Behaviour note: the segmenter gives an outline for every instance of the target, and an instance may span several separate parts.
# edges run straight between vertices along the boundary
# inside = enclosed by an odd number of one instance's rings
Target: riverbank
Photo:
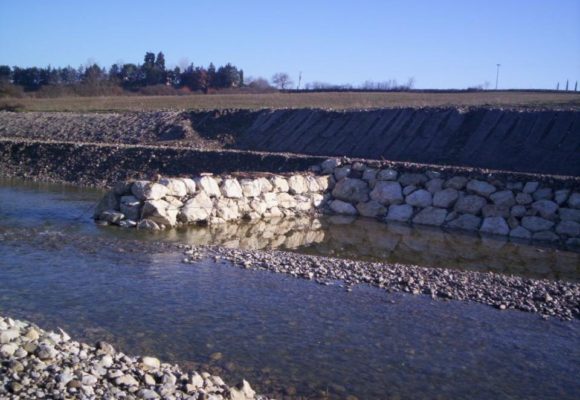
[[[239,400],[264,399],[261,395],[256,397],[249,383],[244,380],[238,386],[230,387],[219,377],[203,372],[183,372],[178,366],[160,362],[157,358],[145,356],[133,357],[117,351],[108,343],[101,341],[92,346],[72,340],[68,334],[62,330],[58,332],[48,332],[31,323],[0,316],[0,397],[8,399],[37,398],[65,398],[158,399],[162,398],[185,399],[198,399],[202,398]]]

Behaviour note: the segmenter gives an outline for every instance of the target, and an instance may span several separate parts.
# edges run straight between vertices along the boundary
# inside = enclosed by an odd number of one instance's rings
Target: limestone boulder
[[[359,202],[356,207],[358,211],[361,216],[375,218],[380,216],[384,216],[387,210],[386,210],[385,206],[375,200],[371,200],[367,202]]]
[[[289,187],[287,179],[281,176],[275,176],[270,179],[270,181],[273,187],[273,191],[285,193],[289,191]]]
[[[415,207],[424,208],[432,205],[432,195],[429,191],[422,189],[413,192],[406,197],[405,202],[410,205]]]
[[[158,224],[167,226],[171,227],[176,225],[179,209],[173,206],[165,200],[148,200],[144,202],[142,213],[142,218],[151,220]]]
[[[568,208],[560,208],[558,212],[561,219],[561,220],[566,221],[571,221],[580,222],[580,210],[576,209]]]
[[[196,190],[196,185],[194,180],[189,178],[181,178],[182,182],[185,184],[187,193],[188,195],[192,195],[195,194]]]
[[[367,183],[360,179],[349,178],[345,178],[337,182],[332,192],[332,194],[336,199],[352,203],[366,202],[369,198],[369,192],[370,190]]]
[[[179,212],[178,217],[181,222],[188,223],[193,223],[208,220],[212,213],[213,208],[213,204],[212,200],[204,191],[200,191],[197,195],[187,201]]]
[[[287,193],[283,192],[279,193],[277,193],[276,198],[277,203],[279,208],[284,210],[294,208],[296,205],[296,201],[293,196]]]
[[[455,211],[462,213],[466,213],[475,215],[479,214],[481,210],[487,203],[486,199],[480,196],[476,195],[468,195],[461,198],[459,198],[454,207]]]
[[[163,178],[159,180],[159,183],[167,187],[167,195],[178,197],[183,197],[188,194],[186,186],[182,179],[173,178]]]
[[[135,196],[131,195],[122,196],[120,200],[120,207],[121,211],[126,217],[128,219],[136,221],[140,219],[141,211],[141,202]]]
[[[468,181],[469,180],[465,177],[461,176],[454,176],[446,181],[444,185],[444,188],[450,188],[452,189],[459,190],[463,189],[466,185]]]
[[[258,179],[261,189],[261,193],[268,193],[273,191],[273,186],[271,182],[265,177],[260,177]]]
[[[572,221],[561,221],[556,227],[556,233],[561,234],[569,236],[576,237],[580,236],[580,223]]]
[[[573,193],[572,193],[568,199],[568,203],[567,203],[569,208],[578,209],[580,209],[580,193],[575,192]]]
[[[542,217],[547,219],[551,219],[555,217],[558,211],[559,207],[555,202],[548,200],[540,200],[534,202],[531,207],[539,213]]]
[[[315,176],[309,175],[304,178],[306,183],[307,192],[315,193],[321,191],[318,181]]]
[[[93,218],[97,219],[105,211],[120,211],[120,198],[113,191],[109,191],[101,198],[94,210]]]
[[[505,190],[503,191],[496,192],[490,195],[490,198],[495,205],[501,207],[508,207],[514,206],[516,202],[513,192],[510,190]]]
[[[454,205],[457,200],[459,196],[458,191],[452,188],[448,188],[437,192],[433,195],[433,206],[440,208],[450,208]]]
[[[149,219],[143,219],[138,222],[136,227],[137,229],[146,230],[160,230],[160,226],[155,222]]]
[[[207,175],[199,177],[195,180],[196,186],[208,196],[217,198],[221,197],[221,192],[217,180],[211,176]]]
[[[386,215],[386,220],[391,221],[404,222],[408,222],[411,218],[413,214],[413,207],[407,204],[402,204],[400,205],[391,205],[388,210],[387,217]]]
[[[545,219],[540,217],[534,216],[524,216],[522,219],[522,226],[532,232],[538,232],[548,230],[554,226],[554,222]]]
[[[384,205],[400,204],[404,201],[402,190],[400,183],[393,181],[378,181],[373,189],[370,193],[370,198]]]
[[[131,187],[131,191],[134,196],[140,200],[158,200],[164,198],[168,193],[168,188],[165,186],[158,183],[146,181],[135,181]]]
[[[419,173],[405,173],[400,176],[399,181],[401,185],[405,186],[412,185],[417,186],[421,186],[427,182],[429,180],[425,174]]]
[[[308,188],[306,180],[304,176],[297,174],[292,176],[288,179],[289,191],[289,193],[294,195],[298,194],[302,194],[308,192]]]
[[[238,199],[242,198],[243,194],[242,187],[236,178],[225,178],[221,183],[220,190],[223,196],[227,198]]]
[[[322,176],[315,176],[315,178],[319,187],[320,192],[324,192],[334,187],[334,180],[332,176],[330,175],[324,175]]]
[[[240,218],[239,208],[237,202],[233,199],[219,198],[215,203],[216,216],[226,221],[236,220]]]
[[[457,229],[471,231],[475,231],[479,230],[481,223],[481,218],[471,214],[462,214],[455,219],[447,223],[448,228]]]
[[[256,179],[241,179],[240,183],[242,190],[243,196],[247,198],[259,197],[262,192],[260,181]]]
[[[505,219],[501,217],[487,217],[486,219],[485,217],[481,226],[480,231],[483,233],[497,235],[509,235],[510,229]]]
[[[477,195],[489,198],[491,194],[497,191],[495,186],[487,182],[479,180],[473,179],[468,182],[466,188],[468,192],[473,193]]]
[[[394,181],[396,180],[398,176],[398,172],[396,170],[392,169],[381,169],[383,170],[379,170],[376,176],[376,179],[382,181]]]
[[[422,225],[439,226],[443,225],[445,221],[448,212],[444,209],[432,207],[427,207],[420,211],[413,219],[413,223]]]
[[[330,204],[330,209],[334,212],[338,214],[345,215],[357,215],[357,209],[350,203],[340,200],[333,200]]]
[[[532,235],[532,233],[527,229],[522,226],[518,226],[510,231],[509,236],[513,238],[521,239],[525,239],[527,240],[531,239]]]

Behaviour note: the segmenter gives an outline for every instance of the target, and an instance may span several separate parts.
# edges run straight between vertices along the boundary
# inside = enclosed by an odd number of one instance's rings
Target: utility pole
[[[569,81],[567,78],[566,85],[566,91],[568,91],[569,87]]]
[[[576,80],[575,85],[574,91],[577,92],[578,84],[578,80],[577,82]]]
[[[499,73],[499,72],[501,64],[498,63],[497,66],[496,77],[496,81],[495,90],[498,90]]]
[[[557,82],[556,91],[559,91],[560,84],[561,83]]]
[[[302,77],[302,71],[300,71],[299,73],[299,77],[297,89],[298,91],[300,88]]]

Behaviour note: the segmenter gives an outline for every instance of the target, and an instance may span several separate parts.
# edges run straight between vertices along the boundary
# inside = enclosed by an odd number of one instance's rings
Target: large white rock
[[[220,189],[223,196],[229,198],[242,198],[243,196],[242,188],[240,184],[237,179],[233,178],[227,178],[222,181]]]
[[[356,207],[361,216],[374,218],[385,215],[386,210],[385,206],[375,200],[371,200],[367,202],[359,202]]]
[[[477,215],[481,210],[487,203],[486,199],[480,196],[476,195],[468,195],[458,199],[456,203],[454,209],[458,212],[463,213],[467,213]]]
[[[243,179],[239,182],[242,188],[243,195],[246,197],[257,197],[261,195],[262,191],[260,181],[256,179]]]
[[[349,215],[357,215],[357,209],[351,204],[347,202],[345,202],[341,200],[335,200],[330,203],[330,209],[334,212],[338,214]]]
[[[297,174],[292,176],[288,179],[289,191],[290,194],[302,194],[308,192],[308,188],[306,180],[302,175]]]
[[[320,191],[320,187],[318,183],[318,181],[315,176],[309,175],[305,177],[305,178],[307,190],[309,192],[318,192]]]
[[[500,217],[486,217],[483,221],[480,231],[484,233],[498,235],[506,235],[510,232],[510,228],[504,218]]]
[[[146,200],[143,206],[142,216],[144,219],[148,219],[160,224],[168,226],[175,226],[177,216],[179,209],[173,206],[165,200]]]
[[[289,187],[287,179],[281,176],[275,176],[270,179],[270,181],[272,184],[274,189],[273,190],[277,192],[287,192],[289,191]]]
[[[329,175],[324,175],[322,176],[316,176],[315,178],[319,187],[319,190],[322,192],[326,191],[332,188],[334,184],[333,176]]]
[[[195,181],[196,185],[199,189],[203,191],[210,197],[217,197],[217,198],[221,197],[221,192],[218,184],[215,178],[211,176],[200,176]]]
[[[217,217],[222,219],[225,221],[238,220],[240,217],[238,205],[235,200],[231,199],[221,198],[217,200],[215,205],[216,213]]]
[[[296,201],[293,196],[287,193],[283,192],[279,193],[277,193],[276,198],[278,205],[279,209],[288,209],[292,208],[296,206]]]
[[[211,215],[213,208],[213,203],[211,199],[204,191],[200,191],[197,195],[187,201],[180,211],[179,216],[179,220],[186,223],[190,223],[208,220]]]
[[[186,187],[187,193],[188,195],[192,195],[195,194],[196,190],[195,180],[188,178],[182,178],[182,180]]]
[[[497,190],[495,186],[492,185],[487,182],[473,179],[468,182],[466,188],[468,192],[474,193],[481,196],[488,197]]]
[[[159,183],[167,187],[168,190],[167,195],[178,197],[183,197],[187,195],[187,188],[183,180],[175,178],[163,178],[159,180]]]
[[[417,207],[424,208],[432,205],[432,195],[429,191],[422,189],[413,192],[406,197],[405,202],[410,205]]]
[[[449,188],[436,192],[433,197],[433,206],[441,208],[449,208],[453,206],[457,200],[459,196],[458,195],[458,191],[452,188]]]
[[[554,222],[544,219],[540,217],[532,216],[526,216],[522,218],[522,226],[532,232],[538,232],[550,229],[554,226]]]
[[[413,214],[413,207],[407,204],[400,205],[392,205],[389,207],[386,219],[390,221],[407,222],[410,220]]]
[[[158,200],[166,196],[168,192],[168,188],[165,186],[160,184],[147,181],[135,181],[131,187],[131,191],[135,197],[136,197],[140,200]]]
[[[403,195],[401,186],[398,182],[392,181],[378,181],[373,189],[370,193],[370,198],[377,201],[382,204],[387,205],[395,204],[399,204],[403,202]]]
[[[427,207],[420,211],[413,219],[413,223],[422,225],[441,226],[445,221],[447,214],[447,210],[433,207]]]
[[[273,190],[273,186],[271,182],[265,177],[261,177],[257,179],[259,182],[261,189],[261,193],[265,193],[272,192]]]
[[[368,184],[364,181],[360,179],[349,178],[345,178],[337,182],[332,192],[332,194],[336,199],[353,203],[364,202],[368,201],[369,197],[369,189]]]
[[[276,193],[270,192],[268,193],[264,193],[262,194],[262,198],[266,204],[268,208],[276,207],[278,206],[277,195]]]

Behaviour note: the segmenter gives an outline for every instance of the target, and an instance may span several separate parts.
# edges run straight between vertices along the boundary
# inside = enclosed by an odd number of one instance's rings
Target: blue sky
[[[91,61],[107,66],[120,61],[140,63],[146,51],[164,51],[168,65],[178,65],[186,60],[199,65],[232,63],[244,69],[246,75],[270,78],[274,72],[287,72],[296,80],[301,70],[304,82],[320,81],[338,84],[359,84],[367,80],[380,81],[394,79],[403,82],[414,76],[418,88],[463,88],[488,82],[495,86],[496,63],[501,63],[500,88],[554,88],[557,82],[580,80],[580,0],[442,0],[436,1],[404,0],[357,0],[353,1],[327,0],[260,1],[256,0],[187,1],[109,0],[90,1],[54,0],[0,0],[0,64],[27,66],[78,66]]]

